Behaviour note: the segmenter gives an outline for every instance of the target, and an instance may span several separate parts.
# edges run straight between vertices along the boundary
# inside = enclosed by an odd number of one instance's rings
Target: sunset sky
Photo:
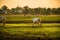
[[[60,7],[60,0],[0,0],[0,6],[1,8],[4,4],[5,5],[9,8],[13,8],[18,6],[19,5],[21,7],[28,6],[32,8],[40,7],[51,8],[55,8]]]

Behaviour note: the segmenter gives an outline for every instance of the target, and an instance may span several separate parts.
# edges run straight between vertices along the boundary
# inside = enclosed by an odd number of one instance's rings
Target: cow
[[[0,21],[1,25],[0,23],[1,26],[5,26],[5,18],[2,16],[0,16]]]
[[[35,23],[37,23],[39,28],[41,25],[41,19],[39,18],[33,18],[33,25],[32,25],[33,27]]]

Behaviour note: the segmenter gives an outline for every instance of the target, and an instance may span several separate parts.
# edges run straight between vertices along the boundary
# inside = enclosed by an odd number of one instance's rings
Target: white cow
[[[2,24],[2,26],[5,26],[5,18],[2,16],[0,16],[0,21]]]
[[[41,19],[39,18],[34,18],[33,21],[33,27],[36,22],[38,24],[38,28],[41,24]]]

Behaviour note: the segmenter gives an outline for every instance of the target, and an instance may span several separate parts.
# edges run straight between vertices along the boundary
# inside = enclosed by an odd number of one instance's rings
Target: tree
[[[46,8],[42,8],[41,10],[41,14],[45,15],[44,14],[46,15],[47,11],[46,13]]]
[[[58,15],[59,13],[60,15],[60,8],[57,8],[56,10]]]
[[[23,13],[23,9],[20,7],[18,6],[14,9],[16,9],[16,13]]]
[[[0,14],[3,14],[4,13],[3,10],[0,9]]]
[[[28,14],[33,14],[33,10],[34,9],[30,8],[29,7]]]
[[[47,8],[46,12],[48,13],[45,14],[51,14],[51,8]]]
[[[29,13],[29,7],[27,6],[26,5],[23,9],[24,16],[27,16],[25,15]]]
[[[7,14],[7,11],[8,7],[4,5],[3,7],[2,5],[1,11],[2,9],[4,13]]]
[[[4,5],[4,7],[3,5],[1,9],[3,10],[7,10],[8,7]]]
[[[16,13],[15,10],[15,8],[12,8],[11,11],[12,13]]]
[[[56,14],[57,10],[56,12],[56,8],[52,8],[52,14]]]
[[[34,8],[34,12],[35,14],[39,14],[41,10],[40,6],[39,8]]]

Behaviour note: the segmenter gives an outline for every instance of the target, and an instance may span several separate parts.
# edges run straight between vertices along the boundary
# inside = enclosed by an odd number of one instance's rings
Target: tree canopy
[[[43,8],[39,7],[35,8],[31,8],[27,6],[21,7],[17,6],[16,8],[12,8],[10,9],[5,5],[1,7],[0,10],[0,14],[5,13],[10,14],[14,14],[12,13],[17,14],[38,14],[42,15],[40,14],[45,15],[56,14],[60,14],[60,7],[58,8],[51,8],[53,9],[49,8]]]

